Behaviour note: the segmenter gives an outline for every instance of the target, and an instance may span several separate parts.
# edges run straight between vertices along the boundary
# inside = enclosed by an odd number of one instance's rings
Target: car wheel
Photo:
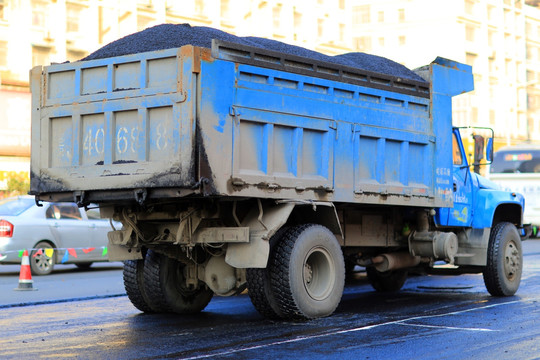
[[[53,270],[55,262],[55,257],[54,253],[51,257],[47,256],[47,249],[53,249],[53,246],[49,242],[42,241],[35,245],[34,249],[29,256],[31,271],[32,275],[46,275],[50,274]]]

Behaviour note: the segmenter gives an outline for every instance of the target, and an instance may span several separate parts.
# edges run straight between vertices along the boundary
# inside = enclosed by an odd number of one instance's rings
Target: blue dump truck
[[[408,272],[430,273],[443,263],[448,273],[482,273],[488,293],[497,296],[512,296],[519,287],[522,270],[521,232],[524,203],[522,195],[499,190],[493,183],[470,171],[458,128],[452,126],[452,97],[473,89],[472,67],[441,58],[415,71],[418,79],[391,75],[215,39],[210,47],[189,46],[32,68],[32,124],[31,191],[38,201],[75,201],[80,207],[99,203],[101,216],[124,224],[109,233],[109,258],[125,261],[124,280],[127,294],[134,306],[144,312],[192,313],[202,311],[214,295],[230,296],[247,290],[254,306],[266,318],[293,320],[311,319],[332,315],[341,300],[346,272],[357,265],[365,267],[368,279],[376,291],[395,292],[404,285]],[[490,138],[478,147],[478,158],[491,159]]]

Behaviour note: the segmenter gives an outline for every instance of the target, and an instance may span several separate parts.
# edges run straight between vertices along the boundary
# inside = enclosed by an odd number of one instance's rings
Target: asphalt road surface
[[[18,274],[0,269],[0,353],[1,359],[241,359],[521,359],[540,359],[540,240],[529,240],[524,243],[524,271],[521,286],[516,296],[503,298],[490,297],[485,289],[481,275],[410,277],[402,290],[396,294],[382,294],[374,292],[361,272],[349,281],[341,303],[334,316],[307,322],[274,322],[263,319],[254,309],[247,295],[225,298],[215,297],[202,314],[190,316],[142,314],[133,307],[121,290],[121,272],[117,265],[101,264],[87,273],[71,269],[55,273],[56,280],[48,284],[45,277],[34,277],[34,286],[40,290],[22,293],[14,291]],[[38,295],[51,296],[50,284],[55,284],[56,293],[68,294],[42,301],[34,300]],[[13,302],[4,300],[7,292],[16,292],[18,301]],[[80,297],[75,296],[74,286],[85,290]]]

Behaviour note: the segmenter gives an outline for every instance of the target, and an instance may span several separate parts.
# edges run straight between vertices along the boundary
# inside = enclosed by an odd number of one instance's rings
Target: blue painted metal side
[[[310,76],[212,58],[209,49],[186,47],[100,60],[56,65],[45,68],[41,76],[40,108],[33,112],[33,124],[38,127],[33,140],[41,151],[32,153],[32,191],[37,194],[51,192],[87,191],[104,189],[173,188],[191,189],[204,178],[210,181],[209,193],[218,196],[273,198],[443,208],[437,216],[438,224],[471,226],[474,186],[463,190],[469,203],[461,205],[462,194],[454,194],[453,187],[456,170],[452,164],[452,141],[451,96],[473,89],[472,69],[468,66],[438,57],[429,67],[430,98]],[[464,184],[473,178],[464,176]]]
[[[200,75],[201,91],[201,124],[209,155],[222,153],[222,146],[230,143],[232,153],[230,173],[223,174],[231,177],[233,183],[240,185],[236,194],[247,193],[254,188],[267,187],[273,189],[271,196],[289,197],[288,189],[292,190],[292,196],[348,202],[370,202],[389,201],[385,197],[391,198],[390,203],[416,203],[444,205],[437,196],[432,168],[436,138],[432,130],[429,99],[247,65],[236,65],[229,62],[217,60],[203,64]],[[224,171],[223,157],[217,157],[209,162],[214,165]],[[235,84],[234,88],[205,86],[216,82],[224,85]],[[213,150],[213,144],[219,144],[217,151]],[[302,192],[317,190],[317,194]]]

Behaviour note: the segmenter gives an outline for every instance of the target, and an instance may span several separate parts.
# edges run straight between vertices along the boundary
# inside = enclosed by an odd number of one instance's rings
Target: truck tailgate
[[[190,187],[194,182],[194,110],[191,98],[193,47],[186,47],[91,61],[69,63],[34,68],[31,73],[33,99],[32,122],[32,159],[31,192],[35,193],[106,189],[131,189],[142,185],[146,188],[167,186]]]

